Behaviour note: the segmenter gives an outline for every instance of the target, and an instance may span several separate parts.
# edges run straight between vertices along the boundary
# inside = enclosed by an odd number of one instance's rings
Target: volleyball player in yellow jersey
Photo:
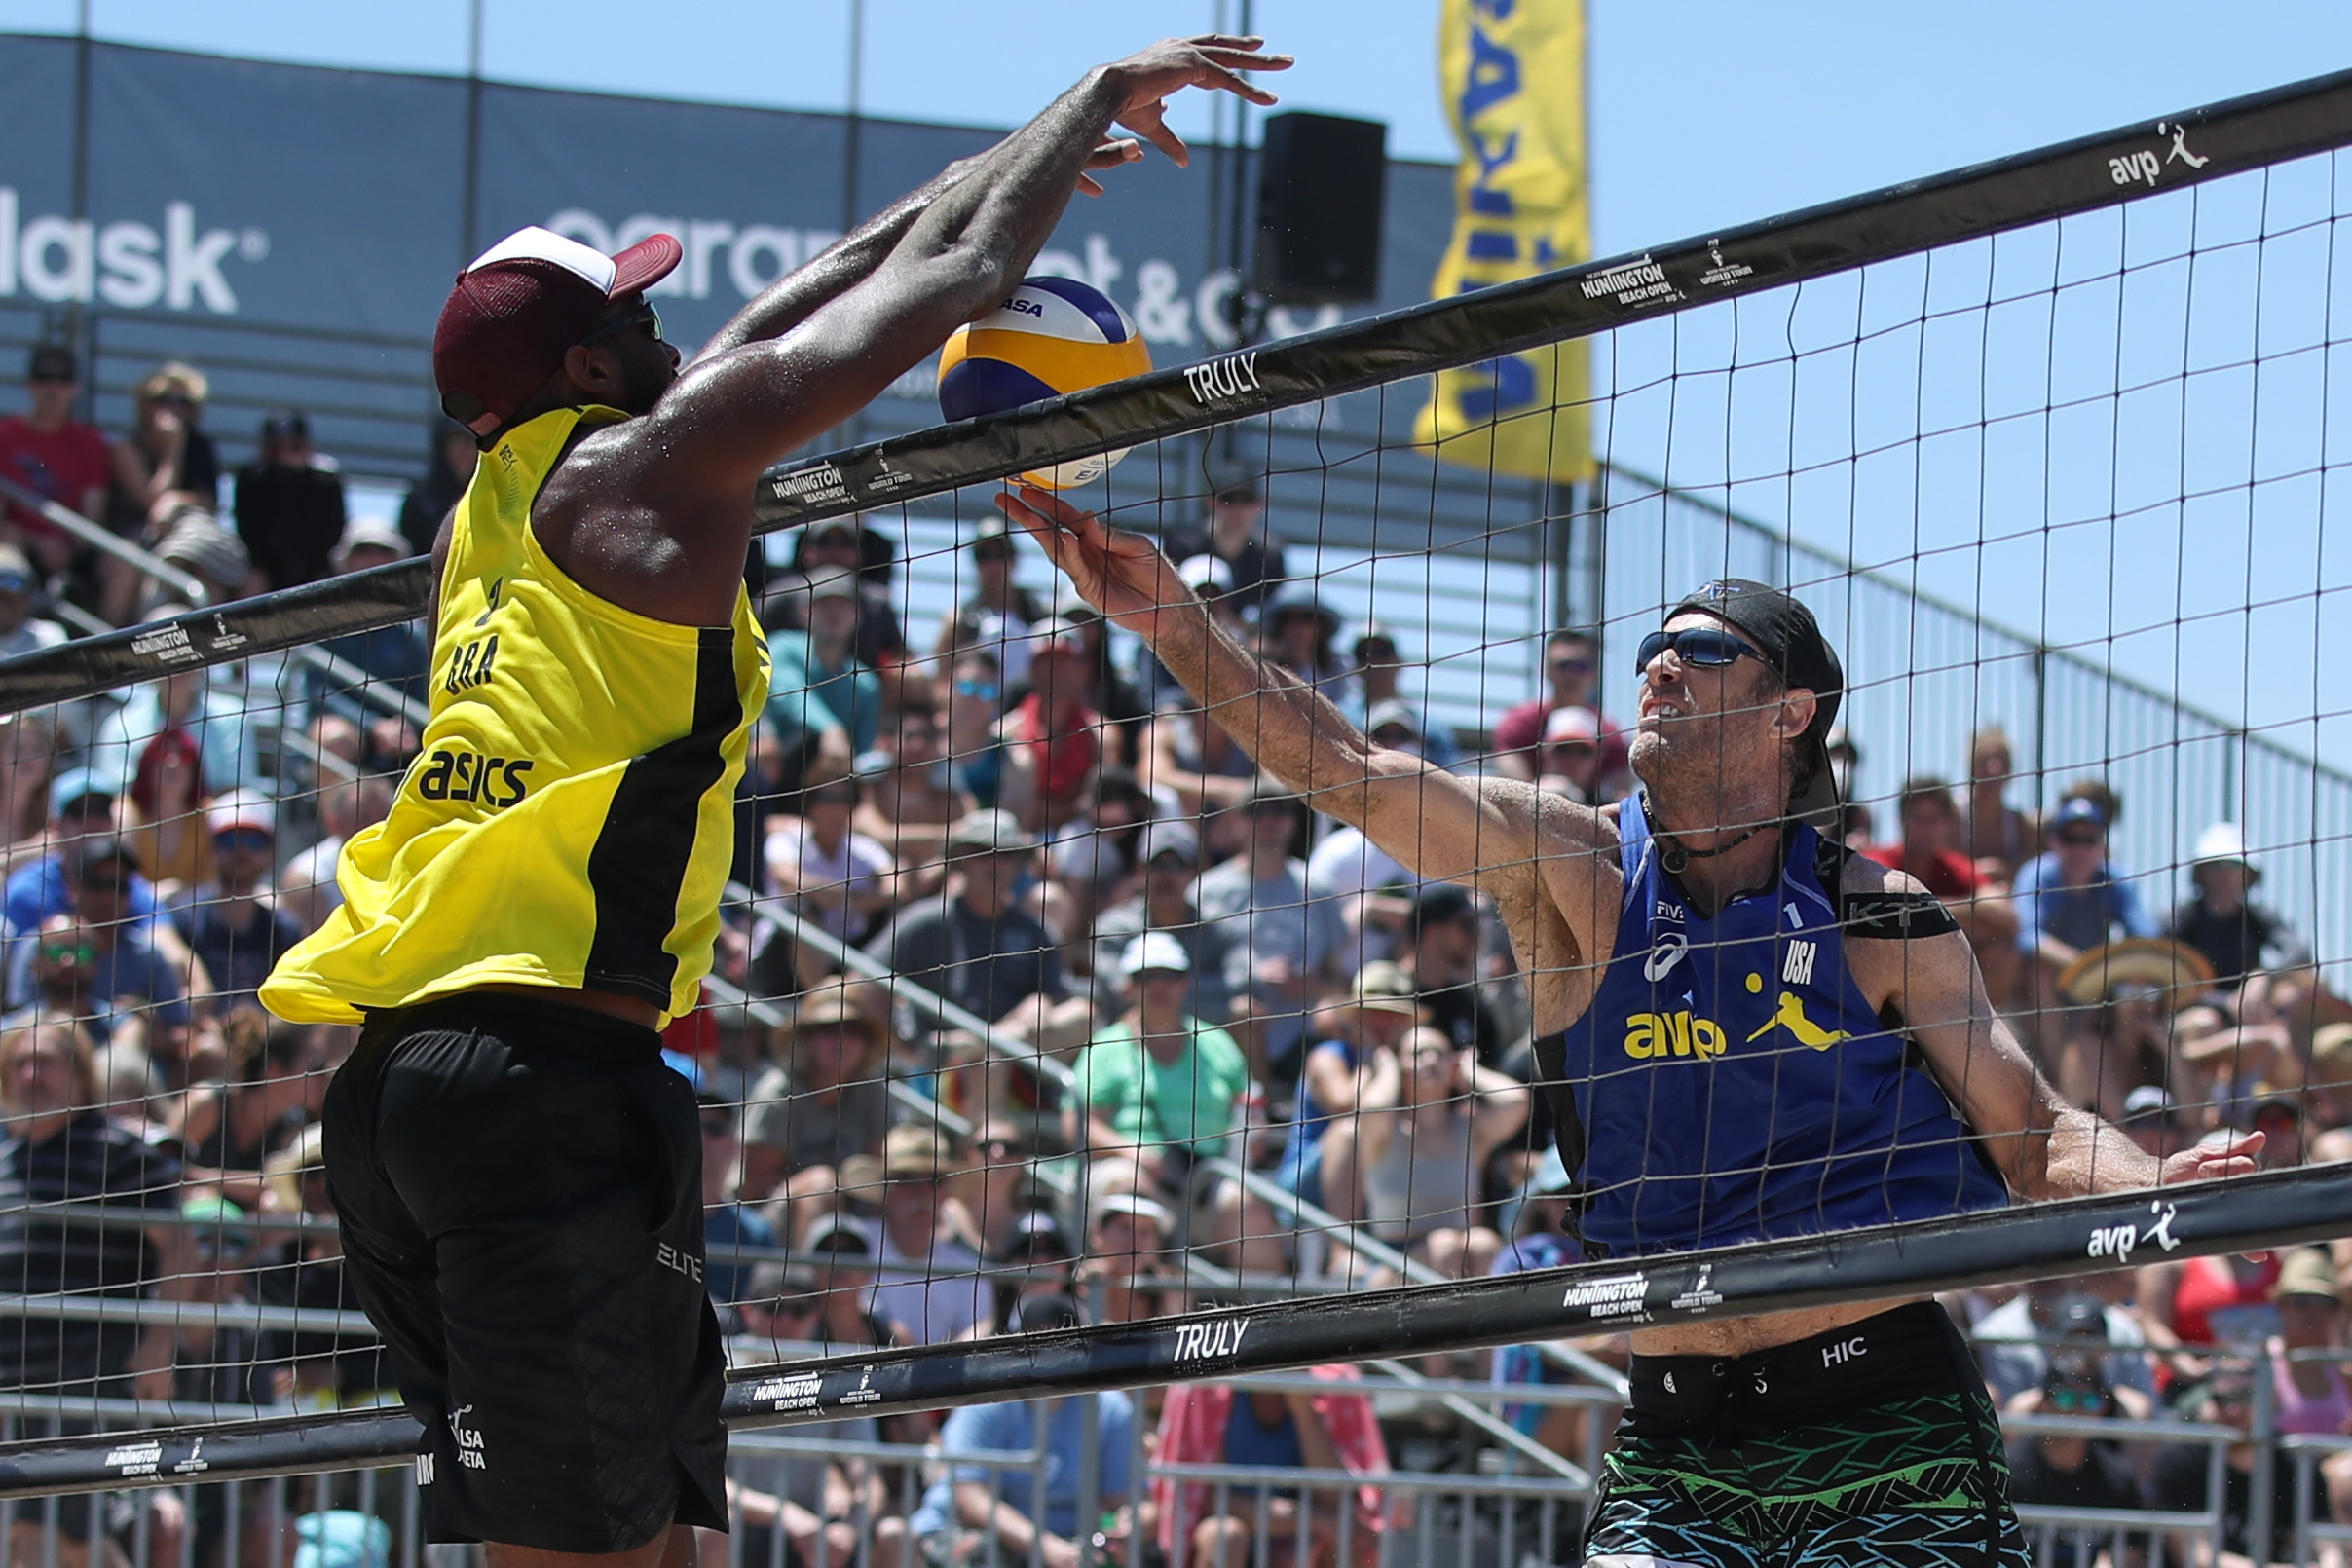
[[[485,456],[436,541],[431,717],[389,818],[349,844],[338,873],[347,903],[276,968],[262,999],[283,1018],[366,1025],[327,1097],[325,1158],[353,1283],[392,1351],[405,1401],[426,1429],[418,1462],[432,1539],[487,1541],[494,1568],[541,1568],[592,1557],[634,1568],[691,1559],[691,1526],[725,1527],[721,1340],[702,1284],[698,1121],[688,1085],[658,1060],[658,1027],[693,1004],[710,961],[748,729],[767,691],[767,657],[742,586],[755,483],[763,469],[856,411],[1017,282],[1087,172],[1141,156],[1136,142],[1103,140],[1118,123],[1184,161],[1162,100],[1190,85],[1274,101],[1236,73],[1287,66],[1252,38],[1174,39],[1097,71],[989,153],[952,168],[753,301],[684,373],[642,292],[678,264],[678,241],[658,235],[612,258],[537,228],[508,237],[462,273],[435,329],[434,367],[445,409],[474,431]]]

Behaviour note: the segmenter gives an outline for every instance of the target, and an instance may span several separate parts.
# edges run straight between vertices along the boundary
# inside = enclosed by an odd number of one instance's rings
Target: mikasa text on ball
[[[989,414],[1149,371],[1150,356],[1132,319],[1112,301],[1087,283],[1062,277],[1027,277],[994,311],[953,333],[943,348],[938,391],[943,415],[952,421]],[[1127,454],[1125,448],[1022,474],[1024,481],[1052,491],[1078,486],[1098,478]]]

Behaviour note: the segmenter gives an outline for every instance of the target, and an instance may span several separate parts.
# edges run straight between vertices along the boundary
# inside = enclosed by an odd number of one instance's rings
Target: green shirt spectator
[[[1169,933],[1152,929],[1131,943],[1122,964],[1129,1006],[1127,1013],[1096,1035],[1076,1064],[1076,1084],[1086,1122],[1083,1144],[1101,1155],[1105,1149],[1134,1148],[1151,1153],[1175,1145],[1195,1158],[1216,1153],[1211,1145],[1232,1130],[1237,1101],[1249,1086],[1249,1068],[1241,1048],[1225,1030],[1200,1023],[1184,1011],[1190,961],[1181,943]]]
[[[862,755],[875,745],[882,704],[880,676],[856,658],[854,649],[860,611],[853,574],[830,566],[813,575],[807,588],[807,631],[771,630],[769,636],[772,670],[767,714],[785,739],[838,726],[847,735],[852,755]]]

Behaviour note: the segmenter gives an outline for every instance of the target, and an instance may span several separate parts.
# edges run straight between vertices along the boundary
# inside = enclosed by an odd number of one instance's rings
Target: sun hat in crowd
[[[2192,855],[2192,870],[2211,864],[2236,864],[2244,869],[2250,882],[2259,881],[2262,874],[2251,862],[2242,827],[2232,822],[2216,822],[2199,833]]]
[[[1418,1017],[1421,1011],[1415,987],[1400,965],[1393,961],[1384,959],[1368,961],[1358,971],[1345,1001],[1339,1005],[1365,1011],[1388,1012],[1409,1017]]]
[[[2273,1291],[2273,1299],[2291,1296],[2320,1297],[2340,1305],[2342,1294],[2332,1259],[2326,1251],[2316,1248],[2303,1247],[2293,1250],[2285,1255]]]
[[[1094,1208],[1097,1219],[1118,1213],[1152,1220],[1165,1235],[1173,1224],[1173,1215],[1166,1206],[1140,1193],[1121,1190],[1108,1193],[1095,1201]]]
[[[1027,852],[1034,847],[1033,841],[1011,813],[1002,809],[985,808],[970,812],[955,823],[950,832],[945,848],[950,861],[975,854]]]
[[[1200,843],[1197,832],[1187,823],[1178,819],[1156,818],[1144,824],[1139,839],[1137,862],[1146,867],[1163,854],[1176,854],[1189,866],[1198,866],[1200,862]]]
[[[2061,969],[2056,987],[2071,1003],[2087,1006],[2101,1002],[2121,988],[2143,986],[2156,988],[2164,1006],[2173,1011],[2185,1007],[2214,987],[2215,975],[2211,962],[2193,947],[2168,938],[2126,938],[2089,950]]]
[[[1130,978],[1150,971],[1185,974],[1191,971],[1191,960],[1182,944],[1172,934],[1163,930],[1146,930],[1129,943],[1122,958],[1121,971],[1123,977]]]
[[[215,799],[205,811],[206,831],[214,837],[241,829],[251,829],[275,837],[277,830],[276,805],[258,793],[243,789],[234,789]]]

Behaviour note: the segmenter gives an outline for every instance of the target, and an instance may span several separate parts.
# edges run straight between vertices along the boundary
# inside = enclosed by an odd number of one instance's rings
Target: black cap
[[[1245,471],[1230,471],[1216,477],[1213,494],[1214,503],[1236,504],[1254,503],[1263,499],[1260,484],[1255,474]]]
[[[296,410],[280,410],[266,416],[261,427],[261,438],[264,442],[308,441],[311,433],[307,416]]]
[[[44,343],[35,346],[28,356],[25,374],[26,381],[78,381],[78,362],[75,353],[69,346],[59,343]]]
[[[1470,917],[1475,913],[1471,894],[1461,886],[1442,882],[1428,882],[1421,887],[1414,897],[1406,922],[1407,938],[1415,938],[1429,925],[1453,923]]]
[[[1809,608],[1785,592],[1747,579],[1725,579],[1708,581],[1675,605],[1666,619],[1691,611],[1713,616],[1746,635],[1787,686],[1813,691],[1817,708],[1802,743],[1811,750],[1811,779],[1804,793],[1791,803],[1796,815],[1811,820],[1818,813],[1834,812],[1840,803],[1824,742],[1840,707],[1845,682],[1842,666]]]

